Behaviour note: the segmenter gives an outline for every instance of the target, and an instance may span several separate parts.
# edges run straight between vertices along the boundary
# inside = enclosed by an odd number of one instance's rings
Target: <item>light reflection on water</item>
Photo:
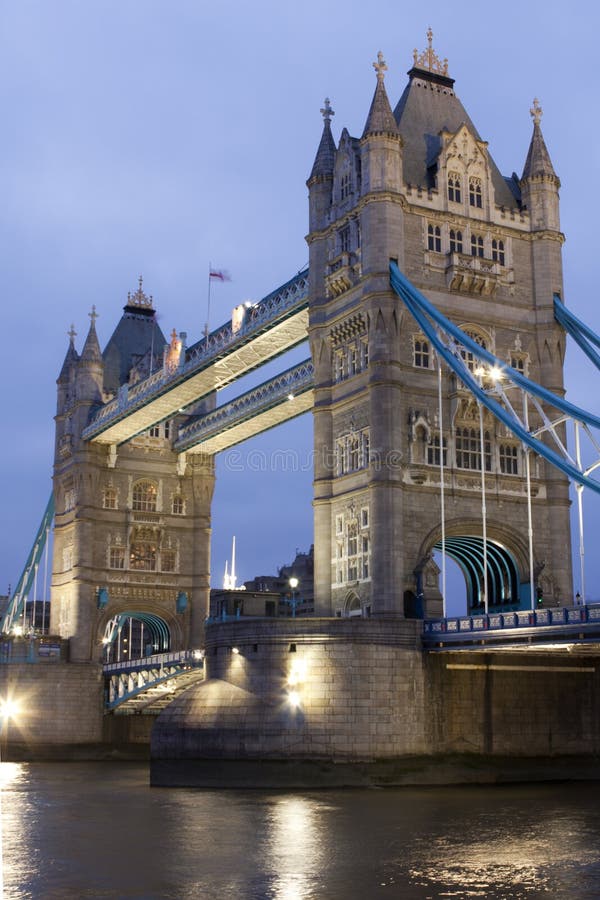
[[[1,764],[5,900],[85,900],[89,898],[195,900],[351,900],[355,898],[486,898],[490,900],[534,900],[538,898],[589,900],[600,896],[600,784],[590,784],[302,792],[210,791],[149,789],[147,768],[138,764],[95,763],[11,765]]]

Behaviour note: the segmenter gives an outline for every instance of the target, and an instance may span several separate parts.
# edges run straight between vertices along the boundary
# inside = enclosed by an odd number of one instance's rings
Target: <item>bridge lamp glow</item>
[[[301,700],[299,692],[295,690],[293,690],[288,693],[288,702],[292,708],[297,708],[301,705]]]
[[[288,401],[293,401],[295,398],[293,393],[291,392],[290,392],[287,397]]]
[[[233,646],[230,651],[234,654],[238,655],[239,653],[240,652],[238,647],[237,646]]]
[[[0,717],[4,723],[12,719],[16,719],[20,711],[20,705],[18,701],[13,698],[6,698],[0,701]]]
[[[19,637],[23,635],[23,631],[24,631],[22,624],[18,624],[13,627],[13,635]]]
[[[294,687],[302,683],[306,680],[307,668],[305,660],[299,659],[293,662],[287,683],[292,687]]]
[[[501,380],[503,374],[501,369],[497,365],[493,365],[489,370],[488,374],[492,382],[496,383]]]

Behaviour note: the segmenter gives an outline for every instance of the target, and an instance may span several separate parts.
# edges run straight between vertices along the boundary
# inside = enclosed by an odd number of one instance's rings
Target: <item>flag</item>
[[[227,271],[223,270],[217,270],[211,268],[209,272],[209,278],[218,280],[222,282],[231,281],[230,275]]]

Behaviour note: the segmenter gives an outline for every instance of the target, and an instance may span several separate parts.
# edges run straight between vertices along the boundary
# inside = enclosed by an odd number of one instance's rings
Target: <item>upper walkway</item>
[[[255,305],[238,310],[240,314],[181,353],[178,364],[164,367],[132,386],[123,385],[116,397],[98,410],[82,434],[85,440],[115,445],[124,443],[157,423],[175,415],[187,407],[301,343],[307,339],[308,317],[308,269],[305,269]]]

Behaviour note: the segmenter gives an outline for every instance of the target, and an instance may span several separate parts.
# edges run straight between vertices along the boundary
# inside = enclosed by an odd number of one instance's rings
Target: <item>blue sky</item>
[[[73,321],[81,350],[92,304],[97,305],[100,342],[106,343],[141,272],[165,330],[187,330],[190,342],[200,336],[205,316],[208,261],[230,270],[232,283],[212,287],[212,326],[230,317],[231,307],[246,299],[259,299],[307,264],[307,191],[305,185],[321,133],[320,106],[330,96],[336,139],[345,125],[354,136],[361,133],[375,84],[372,62],[381,48],[388,64],[386,86],[393,106],[403,90],[414,47],[423,50],[429,24],[439,56],[447,57],[457,92],[503,173],[521,173],[531,133],[530,105],[536,95],[544,109],[542,128],[557,173],[560,177],[566,299],[571,308],[600,332],[596,282],[599,122],[594,112],[599,14],[594,5],[532,2],[458,7],[432,0],[424,14],[418,5],[380,0],[370,12],[363,2],[225,2],[209,4],[196,0],[5,0],[0,7],[0,105],[3,125],[0,146],[0,286],[5,339],[2,365],[4,530],[0,551],[0,592],[17,579],[50,492],[56,379],[67,347],[66,332]],[[232,537],[236,533],[240,578],[271,572],[312,543],[311,472],[307,462],[312,445],[311,420],[307,416],[240,447],[242,456],[220,458],[214,505],[213,582],[219,584]],[[573,402],[599,411],[597,376],[572,348],[567,358],[567,394]],[[600,498],[586,497],[588,595],[600,599],[600,558],[593,552]],[[299,452],[299,472],[260,462],[291,446]]]

